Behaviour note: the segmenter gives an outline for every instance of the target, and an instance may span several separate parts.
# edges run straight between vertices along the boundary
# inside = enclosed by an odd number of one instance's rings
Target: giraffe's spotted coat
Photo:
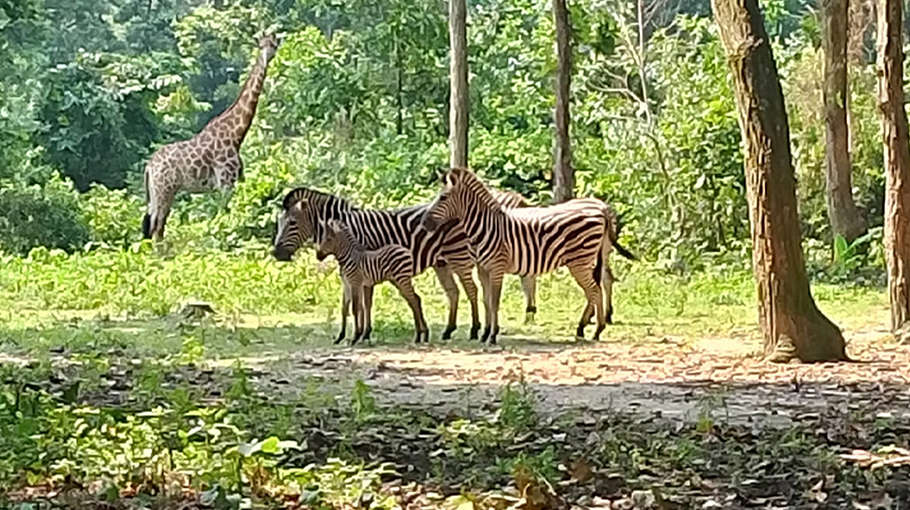
[[[190,139],[176,142],[161,147],[152,155],[145,168],[145,186],[148,204],[148,210],[143,222],[143,234],[145,238],[162,239],[166,222],[177,192],[202,193],[218,189],[230,191],[242,176],[243,166],[239,151],[254,117],[269,63],[276,53],[279,42],[273,34],[262,38],[259,43],[260,54],[238,98],[229,108],[209,122],[202,131]]]

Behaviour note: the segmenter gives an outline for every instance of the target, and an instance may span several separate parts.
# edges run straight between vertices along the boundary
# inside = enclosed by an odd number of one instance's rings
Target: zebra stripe
[[[596,199],[575,199],[555,206],[502,209],[482,181],[467,169],[453,168],[445,175],[445,186],[427,210],[422,224],[430,231],[454,220],[459,222],[470,238],[471,248],[480,271],[487,314],[483,340],[494,342],[498,333],[498,310],[504,274],[540,275],[565,265],[584,291],[588,302],[577,329],[577,337],[583,337],[585,327],[593,313],[597,313],[597,326],[594,336],[596,340],[606,325],[601,281],[607,273],[605,263],[612,248],[612,217],[604,203]]]
[[[355,319],[355,335],[352,341],[352,345],[361,339],[369,340],[372,331],[371,318],[373,289],[376,284],[387,281],[394,285],[408,304],[414,316],[415,330],[415,340],[418,344],[423,339],[428,342],[428,329],[423,315],[420,298],[414,289],[412,279],[415,267],[411,251],[404,247],[396,244],[389,244],[375,250],[366,250],[356,238],[348,225],[337,220],[332,220],[322,225],[324,236],[317,250],[317,260],[323,260],[331,254],[338,260],[340,273],[346,290],[353,304]],[[303,210],[299,201],[292,209],[295,215],[300,214]],[[347,322],[347,306],[343,306],[342,324]],[[336,340],[336,344],[343,340],[342,336]]]

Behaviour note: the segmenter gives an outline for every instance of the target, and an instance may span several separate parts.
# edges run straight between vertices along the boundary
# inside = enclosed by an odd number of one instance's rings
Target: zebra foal
[[[337,259],[344,287],[351,297],[355,324],[355,335],[350,345],[356,344],[360,339],[369,340],[372,332],[371,314],[374,288],[376,284],[388,281],[396,287],[411,309],[414,317],[415,329],[415,343],[428,342],[428,328],[423,315],[420,298],[413,287],[414,261],[410,250],[399,245],[390,244],[376,250],[366,250],[357,240],[348,226],[337,220],[329,220],[324,227],[325,234],[317,249],[316,258],[321,261],[332,255]],[[342,312],[342,323],[347,324],[347,312],[345,308]]]
[[[629,252],[616,244],[615,214],[602,201],[595,199],[577,199],[547,207],[501,208],[484,183],[473,172],[460,168],[452,168],[445,176],[443,188],[426,211],[421,224],[431,231],[456,219],[467,233],[484,290],[486,321],[482,340],[494,343],[499,332],[498,313],[504,274],[534,276],[550,272],[562,266],[566,266],[586,295],[587,302],[575,335],[583,339],[585,327],[596,312],[597,324],[593,339],[597,339],[607,324],[601,283],[605,278],[613,279],[606,264],[610,252],[615,245],[620,253],[629,256]]]

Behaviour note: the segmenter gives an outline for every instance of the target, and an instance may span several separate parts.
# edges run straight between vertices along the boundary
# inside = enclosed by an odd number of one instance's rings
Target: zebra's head
[[[341,237],[343,226],[338,220],[333,219],[326,222],[322,221],[318,222],[324,233],[322,240],[318,245],[316,252],[316,257],[318,261],[323,261],[330,255],[337,255],[341,245]]]
[[[286,196],[277,224],[277,232],[274,244],[273,254],[276,259],[282,261],[289,261],[297,250],[306,242],[316,237],[315,227],[313,208],[309,200],[294,190]]]
[[[445,174],[443,188],[426,210],[421,223],[424,228],[431,232],[450,222],[462,222],[467,211],[477,207],[500,209],[499,205],[490,191],[475,174],[464,168],[452,168]]]

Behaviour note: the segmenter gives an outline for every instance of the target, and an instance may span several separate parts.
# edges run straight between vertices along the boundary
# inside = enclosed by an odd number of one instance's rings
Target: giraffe
[[[177,192],[201,193],[216,190],[230,194],[236,182],[243,177],[243,166],[239,153],[240,148],[253,120],[269,63],[276,53],[279,43],[276,35],[272,34],[261,38],[259,42],[260,53],[255,65],[251,71],[237,100],[222,113],[207,123],[203,130],[191,138],[160,147],[152,156],[145,167],[144,180],[147,204],[147,212],[142,222],[143,238],[159,240],[163,237],[165,225]]]

